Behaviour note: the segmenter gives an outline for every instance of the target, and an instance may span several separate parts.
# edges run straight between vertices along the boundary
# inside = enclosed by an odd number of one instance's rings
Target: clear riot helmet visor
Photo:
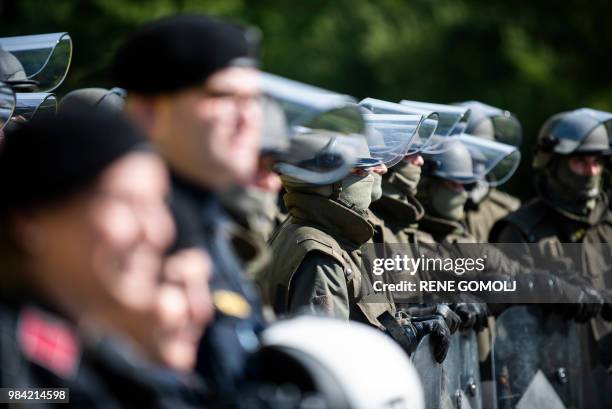
[[[347,134],[356,133],[363,133],[365,126],[359,107],[354,99],[348,96],[335,93],[327,90],[277,76],[267,73],[261,73],[262,89],[264,94],[276,100],[280,105],[285,113],[290,127],[301,126],[316,129],[323,129]]]
[[[468,123],[468,128],[466,132],[475,136],[482,136],[486,137],[486,135],[478,135],[475,131],[479,125],[486,121],[490,120],[493,127],[493,137],[495,141],[518,147],[522,144],[522,126],[516,117],[511,112],[489,105],[476,101],[466,101],[456,105],[471,109],[471,111]]]
[[[582,108],[575,111],[590,116],[595,119],[601,124],[603,124],[606,128],[607,133],[610,144],[612,147],[612,113],[610,112],[603,111],[587,108]]]
[[[16,103],[16,99],[12,89],[4,83],[0,82],[0,129],[1,131],[10,120],[13,115],[15,109]]]
[[[495,131],[495,141],[516,147],[520,147],[522,140],[522,128],[517,118],[509,112],[505,111],[503,115],[491,117]]]
[[[367,148],[367,142],[363,135],[357,134],[347,136],[338,132],[300,127],[295,127],[289,140],[290,144],[286,152],[279,156],[274,168],[276,172],[293,177],[307,183],[323,185],[333,183],[345,177],[358,163],[358,158]]]
[[[16,93],[16,102],[15,115],[21,120],[31,120],[34,116],[47,115],[55,115],[57,111],[57,100],[54,94],[46,93]]]
[[[388,167],[393,166],[402,160],[408,153],[414,140],[417,136],[422,118],[420,115],[403,115],[381,114],[364,114],[364,118],[366,122],[366,136],[371,157],[378,160],[383,163]]]
[[[431,146],[431,139],[435,132],[438,125],[438,114],[432,111],[416,110],[399,104],[367,97],[358,104],[376,114],[411,115],[417,115],[421,117],[417,131],[406,154],[409,155],[421,152],[426,153]]]
[[[493,187],[498,186],[506,182],[514,173],[519,166],[521,155],[519,150],[514,146],[492,141],[466,134],[455,137],[469,150],[472,160],[473,173],[477,176],[477,179],[486,181],[489,186]]]
[[[261,102],[263,123],[262,130],[260,154],[272,156],[274,158],[279,157],[288,150],[290,145],[289,136],[289,130],[287,120],[285,114],[279,104],[273,99],[268,97],[264,97]]]
[[[438,113],[438,125],[436,131],[436,135],[447,137],[448,136],[461,134],[465,130],[470,112],[469,108],[460,106],[447,105],[407,100],[401,100],[400,104],[414,109],[418,111],[429,112],[434,112]]]
[[[43,92],[51,92],[61,85],[66,76],[71,62],[72,54],[72,41],[70,35],[66,32],[62,33],[56,33],[10,37],[6,37],[0,38],[0,47],[5,50],[13,54],[20,62],[23,66],[28,80],[36,81],[38,85],[38,91]]]

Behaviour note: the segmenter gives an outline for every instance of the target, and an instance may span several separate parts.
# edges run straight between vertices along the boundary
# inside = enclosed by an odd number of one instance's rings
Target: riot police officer
[[[606,125],[599,116],[593,115],[592,110],[584,108],[557,114],[548,119],[541,129],[536,144],[533,166],[539,173],[536,180],[537,197],[531,200],[518,210],[497,222],[491,233],[491,241],[526,244],[513,247],[513,256],[535,267],[555,263],[571,268],[580,273],[581,277],[574,280],[589,283],[599,290],[609,289],[612,284],[609,267],[610,261],[608,248],[612,238],[612,214],[609,209],[609,199],[602,188],[603,159],[610,154],[609,136]],[[591,331],[582,335],[586,340],[586,366],[592,369],[592,373],[584,376],[586,388],[593,388],[593,384],[599,384],[595,389],[585,393],[589,407],[606,407],[606,398],[597,391],[606,390],[605,383],[611,380],[604,375],[605,371],[599,367],[598,351],[601,347],[597,342],[612,330],[611,324],[601,319],[590,320]],[[563,306],[571,311],[576,308],[576,304]],[[591,317],[581,317],[582,322]]]
[[[363,268],[360,247],[367,242],[371,243],[377,227],[372,224],[368,208],[372,199],[373,173],[386,173],[386,168],[379,160],[372,157],[364,140],[364,145],[351,173],[333,184],[316,185],[299,179],[299,175],[286,171],[281,176],[286,193],[284,200],[289,212],[288,217],[271,239],[271,248],[275,256],[269,267],[258,280],[268,300],[278,313],[295,313],[305,308],[314,313],[321,313],[343,319],[363,322],[387,332],[408,351],[412,351],[423,336],[429,333],[436,342],[435,353],[437,361],[443,361],[447,351],[450,332],[443,318],[437,317],[422,321],[400,322],[395,317],[396,310],[392,299],[385,294],[375,293],[368,275]],[[313,140],[312,151],[323,149],[330,142],[322,140],[317,147]]]
[[[465,218],[468,229],[480,244],[487,242],[490,230],[496,221],[519,208],[521,203],[519,199],[488,185],[484,180],[468,191],[468,199],[465,206]],[[513,113],[476,101],[466,101],[456,104],[470,109],[470,114],[465,132],[471,135],[519,147],[522,139],[522,126]]]

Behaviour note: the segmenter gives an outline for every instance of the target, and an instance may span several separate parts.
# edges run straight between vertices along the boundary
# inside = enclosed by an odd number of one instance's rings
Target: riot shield
[[[412,355],[411,359],[420,377],[425,399],[425,405],[426,409],[438,409],[443,407],[442,403],[449,400],[451,397],[443,397],[444,377],[443,365],[435,361],[433,353],[433,349],[429,336],[425,336],[421,341]],[[447,360],[449,360],[450,356],[447,356]],[[449,355],[452,354],[449,349]]]
[[[517,306],[509,309],[500,315],[497,321],[497,334],[494,345],[493,356],[497,386],[497,397],[498,409],[516,409],[538,408],[557,409],[582,408],[582,398],[579,387],[580,383],[579,371],[580,365],[578,341],[574,324],[562,320],[558,315],[546,313],[539,306]]]
[[[461,408],[482,409],[482,393],[480,385],[480,373],[477,338],[476,333],[472,330],[459,332],[453,336],[452,342],[456,343],[461,359],[458,366],[449,367],[447,389],[455,398],[455,402],[458,403],[457,408]]]
[[[423,338],[413,354],[412,359],[424,387],[427,409],[482,409],[477,341],[475,331],[465,331],[452,335],[448,353],[444,362],[440,364],[435,361],[431,344],[428,336]]]

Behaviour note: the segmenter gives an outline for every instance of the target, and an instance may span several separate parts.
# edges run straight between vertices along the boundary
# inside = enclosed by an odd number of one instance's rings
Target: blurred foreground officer
[[[465,205],[465,219],[469,231],[476,239],[477,243],[486,243],[491,229],[497,220],[518,209],[521,203],[519,199],[497,189],[483,181],[476,184],[468,193],[468,199]],[[471,109],[465,133],[485,139],[519,147],[522,139],[522,128],[520,123],[512,113],[477,101],[468,101],[456,104]]]
[[[70,387],[70,403],[75,407],[185,407],[188,402],[201,402],[195,386],[188,386],[185,379],[160,366],[176,366],[162,353],[172,344],[155,333],[156,329],[167,330],[154,315],[160,292],[160,274],[164,252],[174,238],[174,226],[165,200],[169,190],[168,176],[161,159],[147,148],[145,140],[131,124],[115,114],[93,113],[89,110],[76,110],[51,118],[34,119],[8,134],[0,159],[0,183],[3,187],[0,232],[3,277],[1,286],[0,321],[1,387]],[[146,344],[139,341],[150,337]]]
[[[271,256],[267,243],[272,233],[280,222],[280,212],[277,205],[278,193],[281,188],[281,178],[273,169],[275,162],[289,150],[290,142],[286,117],[279,104],[270,98],[265,98],[263,104],[263,116],[262,139],[257,169],[252,181],[247,186],[235,186],[221,193],[221,197],[224,207],[236,223],[232,237],[233,244],[248,276],[253,278],[267,266]]]
[[[174,212],[194,221],[198,242],[210,255],[213,265],[211,286],[216,312],[214,322],[207,328],[201,345],[198,369],[227,402],[234,400],[245,370],[246,357],[259,346],[257,334],[264,326],[260,305],[255,289],[246,279],[231,246],[231,223],[222,207],[217,193],[239,183],[247,183],[255,174],[259,154],[261,113],[259,83],[259,73],[253,66],[253,32],[200,15],[180,15],[161,19],[144,26],[127,39],[117,53],[113,69],[115,84],[127,90],[126,111],[146,132],[170,167],[172,175],[172,207]]]

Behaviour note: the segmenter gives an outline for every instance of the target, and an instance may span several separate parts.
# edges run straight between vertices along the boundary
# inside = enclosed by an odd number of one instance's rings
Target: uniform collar
[[[367,213],[360,214],[328,198],[312,194],[293,192],[288,192],[284,197],[284,201],[290,214],[294,217],[314,222],[359,246],[371,239],[374,233],[373,227],[366,219]]]
[[[425,215],[419,226],[421,229],[431,234],[437,241],[441,241],[450,235],[455,235],[462,236],[466,234],[466,229],[463,223],[449,220],[429,215]]]
[[[371,208],[375,211],[379,211],[390,215],[394,219],[401,221],[407,227],[418,223],[425,215],[424,209],[420,202],[413,196],[403,196],[396,194],[389,194],[386,188],[383,191],[383,196],[377,201],[372,203]]]
[[[536,185],[537,190],[543,202],[550,208],[562,216],[568,219],[591,226],[597,225],[598,224],[606,219],[610,219],[609,210],[609,199],[605,192],[602,191],[596,199],[596,204],[592,211],[585,215],[580,215],[569,211],[560,206],[549,195],[548,196],[544,177]]]

